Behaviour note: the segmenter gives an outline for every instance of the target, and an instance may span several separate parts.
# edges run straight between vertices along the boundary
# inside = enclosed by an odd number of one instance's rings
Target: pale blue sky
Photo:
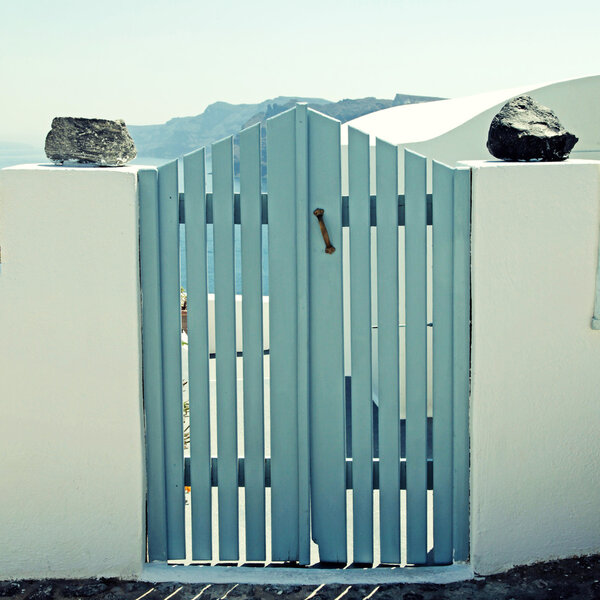
[[[255,102],[279,95],[318,96],[333,100],[364,96],[393,97],[396,92],[454,97],[498,89],[600,73],[600,2],[596,0],[494,0],[361,0],[250,1],[232,0],[104,0],[93,2],[78,0],[0,0],[0,140],[18,140],[41,143],[54,115],[124,118],[128,124],[162,123],[172,117],[200,114],[212,101]]]

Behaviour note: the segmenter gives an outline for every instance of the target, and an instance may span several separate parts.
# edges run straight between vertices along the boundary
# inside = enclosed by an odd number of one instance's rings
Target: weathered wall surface
[[[2,258],[0,277],[0,523],[0,579],[52,577],[131,576],[140,572],[145,544],[143,434],[141,415],[137,177],[135,168],[106,169],[23,166],[0,171],[0,243]]]

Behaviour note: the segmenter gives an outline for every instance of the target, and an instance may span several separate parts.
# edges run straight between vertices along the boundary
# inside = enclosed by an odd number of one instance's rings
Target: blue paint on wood
[[[310,563],[311,518],[310,501],[310,428],[309,422],[310,410],[309,329],[309,252],[308,248],[309,232],[308,165],[308,118],[306,104],[299,104],[295,109],[295,149],[296,171],[295,185],[297,263],[296,267],[297,279],[297,325],[298,345],[297,349],[298,455],[298,539],[299,548],[298,561],[305,565]]]
[[[160,296],[160,254],[157,171],[151,169],[138,171],[140,214],[140,268],[142,297],[143,381],[146,435],[147,508],[148,556],[149,561],[167,561],[167,524],[164,446],[164,433],[162,373],[161,319]]]
[[[433,507],[434,513],[434,559],[437,564],[452,563],[453,549],[452,539],[453,525],[453,410],[452,402],[453,384],[452,370],[453,366],[453,311],[452,306],[453,284],[453,200],[454,170],[440,163],[433,162],[433,370],[433,451],[434,473]]]
[[[371,266],[369,136],[355,129],[348,128],[349,145],[348,152],[349,198],[348,207],[350,230],[351,370],[351,400],[353,508],[353,561],[359,563],[373,563],[373,425],[371,329]]]
[[[211,512],[212,506],[211,483],[209,373],[207,276],[206,254],[207,250],[206,228],[205,151],[201,149],[184,157],[185,206],[187,223],[185,229],[186,239],[188,334],[188,376],[190,432],[190,468],[192,531],[192,557],[196,560],[208,560],[212,558]]]
[[[166,492],[167,498],[168,546],[168,559],[185,559],[185,538],[183,466],[183,426],[181,352],[181,327],[179,265],[179,217],[177,167],[177,160],[158,168],[159,229],[160,242],[161,313],[165,443]]]
[[[246,560],[261,561],[266,559],[265,532],[264,417],[263,386],[263,335],[261,254],[262,250],[262,213],[261,190],[260,123],[240,133],[240,186],[241,240],[243,352],[244,428],[245,472]]]
[[[406,499],[407,521],[407,562],[413,564],[424,564],[427,559],[427,261],[426,158],[415,153],[405,151],[405,295],[406,328],[405,339],[406,382],[406,451],[407,493]]]
[[[398,258],[397,147],[378,139],[376,143],[377,231],[377,289],[379,432],[380,531],[381,561],[387,563],[400,563],[400,437],[399,388],[399,307]]]
[[[453,523],[454,561],[466,561],[469,557],[469,396],[470,362],[470,227],[471,193],[470,170],[466,168],[459,168],[454,171],[453,235],[454,239],[453,308],[453,419],[454,441],[453,470]]]
[[[345,401],[343,343],[341,182],[340,141],[340,125],[338,121],[309,110],[308,114],[309,130],[308,140],[309,172],[309,210],[324,209],[323,217],[333,246],[338,250],[332,254],[327,254],[318,221],[313,215],[309,228],[310,286],[310,390],[312,535],[319,548],[320,561],[346,563],[345,419]]]
[[[233,139],[230,137],[212,145],[215,290],[215,343],[216,365],[217,421],[218,468],[219,548],[219,559],[224,560],[235,560],[239,558],[238,513],[237,385],[236,362],[235,281],[233,203]]]
[[[267,121],[267,164],[269,199],[269,259],[270,297],[269,301],[270,353],[271,489],[272,558],[278,561],[295,561],[299,559],[298,536],[299,506],[298,465],[298,406],[297,351],[298,347],[297,326],[296,230],[295,183],[296,164],[295,151],[295,135],[296,127],[295,112],[291,109]]]
[[[246,487],[246,551],[248,560],[265,560],[265,487],[271,485],[272,560],[309,562],[311,529],[323,562],[347,562],[346,489],[352,489],[354,504],[354,561],[373,561],[372,491],[380,488],[380,557],[384,563],[400,563],[400,489],[407,488],[407,562],[418,564],[427,561],[426,489],[434,489],[434,563],[468,559],[468,502],[469,284],[470,172],[434,163],[434,195],[426,195],[426,159],[410,152],[406,154],[406,197],[397,194],[397,148],[377,140],[376,198],[369,194],[369,137],[349,128],[349,198],[341,197],[339,122],[300,106],[267,121],[269,197],[260,192],[260,125],[240,134],[241,194],[233,196],[233,138],[213,145],[213,194],[205,194],[204,150],[184,157],[186,193],[178,195],[176,163],[140,173],[141,267],[143,302],[144,377],[148,449],[148,544],[150,560],[185,558],[184,479],[192,484],[192,550],[194,559],[211,559],[211,486],[219,486],[219,554],[222,561],[239,559],[238,486]],[[187,220],[188,311],[191,456],[184,474],[181,398],[178,220]],[[218,459],[210,457],[207,288],[207,222],[214,222]],[[262,302],[262,225],[269,222],[271,400],[271,456],[264,456]],[[238,458],[236,381],[234,224],[241,222],[241,263],[243,276],[244,458]],[[433,221],[434,382],[433,467],[427,457],[426,225]],[[407,421],[400,424],[398,225],[405,224]],[[343,362],[342,225],[350,225],[350,268],[352,381],[345,384]],[[377,331],[379,407],[372,411],[371,371],[370,227],[377,224]],[[336,252],[327,255],[314,208],[325,208],[324,220]],[[353,437],[346,440],[346,417],[351,419]],[[402,435],[406,435],[406,460],[401,461]]]

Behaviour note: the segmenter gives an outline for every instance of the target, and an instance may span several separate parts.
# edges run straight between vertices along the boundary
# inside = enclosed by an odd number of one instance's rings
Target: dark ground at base
[[[226,598],[233,600],[290,598],[294,600],[305,600],[309,598],[316,600],[364,600],[368,599],[379,600],[467,600],[471,599],[492,600],[507,600],[600,599],[600,555],[589,557],[557,561],[516,568],[506,573],[476,579],[466,582],[442,585],[424,584],[365,585],[283,586],[260,585],[190,584],[164,583],[154,584],[109,579],[103,580],[60,580],[0,582],[0,596],[20,600],[81,599],[85,598],[100,600],[161,600],[215,600]]]

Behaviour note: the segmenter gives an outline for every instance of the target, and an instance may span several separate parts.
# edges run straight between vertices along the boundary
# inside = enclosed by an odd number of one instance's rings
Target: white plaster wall
[[[600,552],[600,331],[591,330],[600,227],[600,162],[574,160],[563,163],[470,162],[473,170],[472,259],[471,509],[471,558],[475,571],[486,575],[519,564]]]
[[[0,578],[131,576],[140,573],[145,549],[143,435],[141,416],[137,177],[135,168],[71,168],[29,165],[0,170],[0,243],[2,260],[0,282]]]

